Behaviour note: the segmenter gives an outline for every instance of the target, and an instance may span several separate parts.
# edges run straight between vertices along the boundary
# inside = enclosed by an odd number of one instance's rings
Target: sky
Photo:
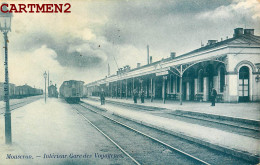
[[[219,40],[229,38],[233,36],[233,30],[238,27],[255,29],[255,35],[260,35],[260,0],[214,0],[210,1],[206,0],[174,0],[170,1],[152,0],[83,0],[44,1],[32,0],[21,1],[13,0],[8,0],[8,3],[13,3],[17,4],[22,3],[71,3],[71,13],[14,13],[12,21],[12,31],[8,33],[9,41],[8,49],[9,53],[9,70],[10,82],[19,85],[27,84],[39,88],[44,88],[44,80],[43,75],[44,71],[49,71],[50,75],[50,80],[59,87],[63,81],[70,80],[82,80],[87,83],[106,77],[109,63],[111,74],[115,74],[117,69],[129,64],[131,68],[135,68],[137,63],[146,64],[147,52],[147,45],[149,45],[150,56],[152,56],[154,61],[169,57],[171,52],[176,52],[177,56],[201,47],[201,43],[206,44],[208,40]],[[4,66],[1,61],[0,71],[0,81],[4,82]],[[0,61],[4,60],[4,49],[2,49]],[[4,44],[3,37],[0,37],[0,42],[2,48]]]

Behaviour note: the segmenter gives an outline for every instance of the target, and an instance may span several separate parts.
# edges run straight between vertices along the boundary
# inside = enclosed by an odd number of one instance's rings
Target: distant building
[[[132,97],[135,88],[139,93],[143,90],[147,98],[164,99],[170,99],[179,100],[181,93],[183,100],[209,101],[212,88],[216,89],[218,94],[217,99],[218,101],[229,102],[243,102],[260,101],[260,43],[260,37],[255,35],[254,34],[254,29],[235,28],[233,37],[219,42],[216,40],[209,40],[207,45],[180,56],[174,56],[133,69],[121,73],[123,74],[112,75],[101,80],[90,83],[85,86],[86,90],[85,90],[88,95],[98,95],[102,87],[110,97],[118,97],[122,98]]]
[[[50,85],[48,88],[48,97],[54,97],[58,98],[58,93],[57,89],[56,84],[54,85]]]

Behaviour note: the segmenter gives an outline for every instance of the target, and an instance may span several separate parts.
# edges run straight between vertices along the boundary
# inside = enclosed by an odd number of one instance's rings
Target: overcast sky
[[[154,61],[169,57],[170,52],[176,52],[177,56],[200,47],[201,42],[205,44],[209,39],[220,40],[233,36],[233,29],[238,27],[247,28],[254,28],[256,36],[260,34],[260,2],[257,0],[216,0],[212,1],[204,0],[174,0],[170,1],[152,0],[135,0],[131,1],[115,0],[97,0],[93,1],[73,0],[68,0],[58,1],[49,1],[49,3],[59,2],[62,3],[70,2],[72,7],[70,14],[59,13],[57,14],[22,14],[18,13],[14,15],[12,22],[12,32],[9,33],[9,66],[10,82],[19,85],[27,83],[29,85],[43,88],[44,84],[43,74],[45,70],[49,70],[50,74],[50,79],[59,86],[63,81],[73,79],[82,80],[86,83],[90,82],[103,78],[107,75],[107,65],[110,65],[112,74],[116,73],[117,67],[128,65],[135,69],[137,61],[142,65],[146,64],[146,46],[150,45],[150,53]],[[4,81],[3,62],[1,62],[1,81]],[[11,1],[8,3],[24,3],[29,1]],[[1,52],[1,60],[4,61],[4,49]],[[30,3],[40,3],[44,1],[35,0]],[[3,36],[1,38],[1,47],[3,47]]]

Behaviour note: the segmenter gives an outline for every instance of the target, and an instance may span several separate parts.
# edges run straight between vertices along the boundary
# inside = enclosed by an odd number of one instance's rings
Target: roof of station
[[[201,47],[201,48],[196,49],[184,54],[174,57],[175,58],[170,57],[156,61],[152,63],[148,64],[129,70],[128,72],[132,72],[146,67],[156,65],[159,63],[173,60],[181,58],[197,53],[212,49],[223,46],[227,45],[238,44],[255,44],[260,46],[260,36],[258,36],[251,34],[237,34],[239,35],[235,35],[231,38],[221,41],[218,42],[217,40],[208,40],[211,41],[216,41],[213,43],[211,43]],[[115,74],[111,75],[102,79],[89,83],[86,85],[94,84],[100,81],[104,81],[106,78],[111,77],[117,76],[118,75]],[[236,29],[240,29],[244,30],[242,28],[238,28]],[[250,28],[249,30],[251,30]]]

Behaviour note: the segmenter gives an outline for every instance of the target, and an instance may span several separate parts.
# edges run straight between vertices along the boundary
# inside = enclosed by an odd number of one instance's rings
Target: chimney
[[[172,52],[171,51],[170,56],[172,59],[175,58],[176,54],[176,52]]]
[[[233,37],[235,37],[243,35],[243,28],[236,28],[235,30],[234,28],[234,32]]]
[[[147,45],[147,64],[149,64],[149,45]]]
[[[110,66],[108,62],[108,76],[110,76]]]
[[[244,29],[244,34],[247,35],[254,35],[254,29]]]
[[[150,65],[153,61],[152,60],[152,56],[150,56]]]
[[[217,43],[217,40],[208,40],[208,41],[207,45],[211,45]]]
[[[141,65],[141,63],[137,63],[137,67],[138,69]]]

